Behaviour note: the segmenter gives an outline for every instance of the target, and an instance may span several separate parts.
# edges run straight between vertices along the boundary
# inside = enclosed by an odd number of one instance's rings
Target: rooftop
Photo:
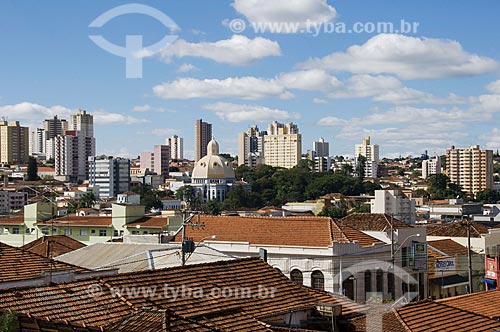
[[[186,236],[197,242],[213,235],[217,235],[217,241],[242,242],[253,244],[310,247],[330,247],[334,242],[341,243],[350,243],[357,242],[362,246],[370,246],[382,242],[348,226],[343,226],[327,217],[310,217],[306,216],[296,217],[264,217],[252,216],[248,217],[232,216],[220,216],[198,215],[193,218],[193,222],[202,223],[205,227],[194,228],[186,227]],[[180,232],[171,241],[180,242]]]
[[[53,219],[45,221],[37,222],[37,225],[44,225],[51,226],[49,225],[60,226],[98,226],[107,227],[112,225],[112,217],[104,216],[82,216],[68,215],[63,217]]]
[[[385,231],[390,230],[391,226],[391,216],[387,214],[363,213],[354,213],[343,218],[339,220],[343,225],[347,225],[351,227],[360,231]],[[395,229],[404,228],[411,228],[414,227],[408,224],[395,218],[392,218],[392,222]]]
[[[40,255],[46,257],[54,257],[85,247],[85,244],[64,235],[55,235],[53,236],[44,236],[25,245],[21,248]]]
[[[456,242],[450,239],[445,239],[441,240],[429,241],[426,243],[431,247],[443,253],[448,256],[465,256],[469,253],[468,252],[467,248]]]
[[[434,236],[457,237],[467,237],[467,226],[459,221],[455,221],[457,222],[446,224],[432,224],[426,226],[427,232],[427,236]],[[488,234],[489,232],[487,227],[477,223],[471,221],[471,229],[470,236],[478,238],[483,234]]]
[[[468,310],[481,315],[494,319],[498,320],[500,317],[499,306],[500,308],[500,290],[489,291],[479,292],[441,299],[436,301],[459,309]]]

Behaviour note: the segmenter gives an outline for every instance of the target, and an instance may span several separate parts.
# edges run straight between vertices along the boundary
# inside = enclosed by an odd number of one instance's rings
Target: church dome
[[[192,175],[192,179],[235,179],[235,174],[231,164],[224,158],[219,155],[219,145],[215,139],[212,139],[207,146],[207,155],[200,159],[196,164],[193,170]]]

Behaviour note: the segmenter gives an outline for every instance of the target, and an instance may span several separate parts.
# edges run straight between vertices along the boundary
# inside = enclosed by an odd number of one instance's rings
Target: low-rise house
[[[54,236],[44,236],[21,247],[21,248],[48,258],[54,258],[60,255],[62,255],[81,248],[86,247],[86,245],[67,236],[63,235],[56,235]],[[80,266],[82,265],[74,264]]]

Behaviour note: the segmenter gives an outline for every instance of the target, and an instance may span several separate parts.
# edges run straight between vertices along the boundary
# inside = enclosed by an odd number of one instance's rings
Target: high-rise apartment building
[[[43,128],[45,132],[45,140],[49,140],[53,138],[58,135],[64,135],[65,133],[68,129],[68,124],[66,120],[64,119],[59,119],[57,115],[56,115],[51,119],[47,119],[43,121]]]
[[[440,174],[441,172],[441,159],[438,157],[436,157],[432,159],[423,160],[422,163],[422,177],[423,179],[427,179],[430,175],[436,174]]]
[[[268,133],[265,131],[260,131],[257,126],[251,126],[246,133],[242,132],[238,134],[238,165],[245,165],[249,167],[254,167],[260,164],[264,164],[264,136]]]
[[[70,126],[69,130],[76,130],[81,132],[83,136],[90,137],[94,137],[93,122],[93,115],[89,114],[84,110],[78,110],[76,114],[70,116]]]
[[[84,136],[81,131],[68,130],[64,136],[59,135],[53,138],[54,146],[55,176],[73,180],[84,180],[88,178],[89,171],[88,158],[95,155],[95,138]]]
[[[378,165],[379,161],[379,144],[371,144],[371,139],[369,135],[364,139],[362,144],[355,144],[355,162],[357,163],[360,155],[364,156],[366,159],[364,176],[371,178],[377,178]]]
[[[456,149],[454,146],[450,149],[446,149],[446,171],[451,182],[461,186],[462,190],[470,194],[475,194],[480,191],[487,189],[491,189],[493,185],[493,150],[481,150],[478,145],[473,145],[468,148],[462,149]]]
[[[375,190],[375,197],[370,201],[371,207],[371,213],[384,214],[390,215],[409,224],[414,224],[416,220],[416,214],[415,201],[409,198],[400,190]]]
[[[318,157],[329,157],[329,143],[324,140],[324,138],[320,138],[319,140],[313,143],[313,151],[315,152],[315,156]]]
[[[118,194],[126,192],[130,190],[130,160],[123,158],[116,158],[105,156],[96,157],[92,156],[88,158],[89,164],[89,185],[92,187],[98,187],[97,191],[99,198],[103,198],[116,197]]]
[[[183,158],[183,138],[179,137],[176,135],[173,136],[166,139],[166,143],[165,145],[170,147],[170,151],[171,153],[170,158],[173,160],[182,160]]]
[[[166,145],[155,145],[153,152],[141,152],[140,159],[140,166],[141,170],[147,169],[150,171],[154,172],[158,175],[164,176],[165,178],[169,176],[169,164],[171,152],[170,151],[170,147]]]
[[[292,168],[292,167],[296,166],[301,159],[302,153],[302,138],[297,125],[293,124],[294,123],[282,124],[275,121],[268,126],[267,134],[264,137],[264,156],[265,164],[276,167]]]
[[[29,158],[29,127],[22,127],[18,121],[10,122],[4,121],[0,121],[0,163],[17,164],[27,163]]]
[[[202,121],[202,119],[198,119],[200,120],[196,120],[195,131],[196,158],[195,161],[197,161],[206,155],[207,155],[207,147],[208,143],[212,140],[212,124],[207,123]]]
[[[45,130],[42,128],[36,128],[30,131],[29,144],[29,154],[33,156],[45,155],[46,151],[46,138],[45,140],[46,135]]]

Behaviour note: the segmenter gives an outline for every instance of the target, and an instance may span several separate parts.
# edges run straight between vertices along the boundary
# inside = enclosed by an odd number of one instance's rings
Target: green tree
[[[6,313],[0,314],[0,332],[13,332],[18,331],[17,315],[16,312],[10,312]]]
[[[500,200],[500,193],[498,190],[486,189],[477,193],[476,194],[476,200],[482,203],[489,203],[494,204],[499,202]]]
[[[35,181],[39,180],[38,171],[38,166],[36,158],[35,158],[31,156],[30,155],[28,163],[27,176],[27,180],[30,181]]]
[[[322,210],[318,215],[320,216],[324,216],[333,218],[338,219],[345,217],[347,215],[347,211],[344,209],[339,208],[335,206],[328,207],[324,206]]]
[[[359,179],[363,180],[365,176],[365,172],[366,164],[367,160],[366,157],[360,154],[357,159],[355,171],[356,175]]]
[[[222,203],[217,200],[212,200],[208,201],[205,207],[206,207],[206,213],[210,215],[220,215],[222,211]]]
[[[95,196],[93,192],[86,192],[78,202],[77,207],[77,209],[84,208],[90,208],[94,205],[96,200]]]
[[[176,191],[175,196],[176,198],[186,202],[188,209],[192,209],[197,208],[200,204],[199,198],[196,192],[195,188],[189,185],[186,185],[181,187]]]
[[[454,183],[452,183],[447,175],[440,173],[442,174],[434,174],[430,175],[427,179],[428,187],[428,191],[432,199],[460,198],[465,196],[465,193],[462,191],[460,186]]]

